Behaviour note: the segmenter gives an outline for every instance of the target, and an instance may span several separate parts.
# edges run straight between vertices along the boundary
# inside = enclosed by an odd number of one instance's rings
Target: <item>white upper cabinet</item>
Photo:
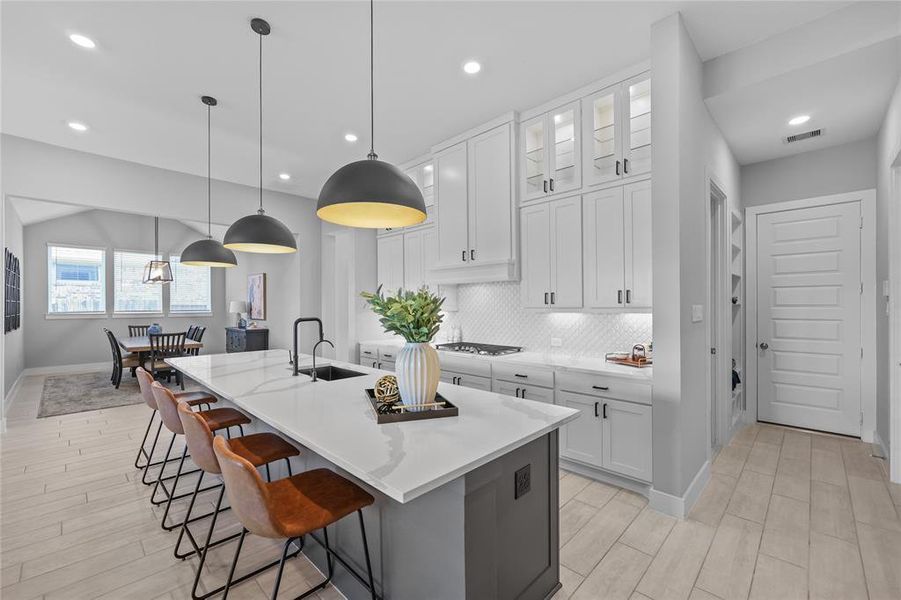
[[[577,196],[523,207],[520,216],[522,239],[522,271],[521,294],[523,306],[533,308],[580,308],[582,304],[582,214],[581,198]]]
[[[651,112],[650,79],[647,74],[628,81],[612,86],[583,99],[582,103],[583,121],[583,149],[584,181],[586,186],[596,185],[629,178],[648,173],[651,169]]]
[[[400,233],[378,238],[377,243],[377,267],[378,283],[385,293],[396,293],[398,289],[403,288],[405,284],[404,277],[404,235]]]
[[[440,283],[462,283],[512,280],[516,277],[514,244],[513,217],[515,177],[512,123],[506,122],[439,150],[435,154],[435,199],[438,210],[437,225],[438,245],[437,261],[434,267],[434,280]]]
[[[434,205],[434,160],[428,160],[406,169],[405,174],[413,180],[419,188],[422,194],[427,207]]]
[[[644,309],[652,307],[651,181],[642,181],[637,183],[601,190],[585,195],[583,202],[584,217],[585,305],[591,308],[621,308]]]
[[[523,122],[520,127],[521,192],[524,202],[580,188],[582,184],[581,173],[581,149],[580,102],[573,102]]]
[[[405,232],[403,235],[404,273],[404,290],[416,291],[423,286],[425,282],[424,249],[423,242],[423,230]]]

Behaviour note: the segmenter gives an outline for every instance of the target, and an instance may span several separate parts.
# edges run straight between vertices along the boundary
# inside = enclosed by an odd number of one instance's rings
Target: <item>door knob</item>
[[[759,343],[759,348],[762,350],[767,350],[769,347],[768,343],[764,342],[760,342],[762,343]]]

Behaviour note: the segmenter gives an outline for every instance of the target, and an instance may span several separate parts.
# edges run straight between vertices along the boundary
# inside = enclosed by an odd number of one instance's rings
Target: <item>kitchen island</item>
[[[414,599],[549,598],[559,585],[558,536],[558,428],[579,416],[576,410],[442,383],[438,390],[460,410],[458,417],[379,425],[364,391],[386,372],[338,361],[317,361],[357,371],[363,375],[334,381],[313,381],[306,375],[293,376],[287,350],[272,350],[260,352],[183,357],[166,361],[211,391],[256,418],[260,426],[278,432],[306,449],[299,460],[299,469],[329,467],[359,483],[377,498],[374,507],[364,510],[379,595],[392,600]],[[352,523],[339,522],[332,536],[340,552],[360,568],[364,563],[358,528]],[[333,583],[350,599],[369,597],[357,581],[339,566]],[[306,553],[320,567],[325,564],[324,555],[315,544],[309,544]],[[300,355],[301,368],[311,366],[312,356]]]

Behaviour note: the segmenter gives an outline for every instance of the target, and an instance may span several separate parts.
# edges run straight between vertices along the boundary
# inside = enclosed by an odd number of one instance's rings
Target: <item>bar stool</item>
[[[209,548],[239,537],[239,532],[215,541],[211,541],[225,492],[224,486],[221,487],[204,544],[199,546],[190,531],[188,524],[204,474],[221,475],[219,464],[213,449],[214,436],[206,420],[183,403],[179,403],[177,408],[183,427],[186,442],[194,462],[203,470],[197,481],[174,551],[175,558],[184,559],[194,554],[200,554],[200,562],[196,570],[192,593],[193,600],[203,600],[224,591],[224,586],[200,595],[196,594]],[[284,459],[290,476],[291,473],[290,457],[300,455],[299,450],[281,437],[272,433],[257,433],[231,439],[231,450],[246,460],[256,468],[266,466],[267,480],[271,481],[270,464]],[[275,561],[243,576],[240,581],[253,577],[279,563]],[[194,548],[193,552],[179,553],[182,540],[185,534]]]
[[[160,415],[162,422],[172,434],[165,458],[167,462],[177,436],[185,434],[177,408],[179,403],[172,391],[155,381],[151,387]],[[227,407],[196,412],[200,417],[204,419],[208,427],[213,431],[238,427],[243,436],[243,425],[251,422],[250,418],[242,412],[236,409]],[[187,444],[183,449],[176,474],[173,480],[171,493],[165,486],[163,476],[164,466],[160,469],[160,473],[151,496],[151,502],[154,503],[157,490],[161,485],[167,495],[166,506],[161,522],[161,526],[166,532],[181,526],[181,522],[167,526],[166,521],[173,500],[190,496],[191,492],[176,496],[177,487],[188,451]],[[217,485],[198,491],[205,491],[219,487]],[[195,517],[194,520],[199,520],[211,514]]]
[[[325,587],[333,576],[333,557],[339,561],[354,577],[370,590],[373,600],[377,598],[375,590],[362,509],[374,503],[374,498],[360,487],[328,469],[315,469],[272,482],[264,482],[252,464],[233,450],[231,442],[217,435],[214,440],[214,451],[219,463],[230,504],[242,525],[242,529],[226,584],[222,600],[226,600],[245,537],[248,532],[268,538],[286,538],[271,597],[276,599],[284,567],[292,541],[299,540],[302,549],[304,536],[320,529],[324,532],[322,545],[326,552],[328,573],[324,581],[298,596],[296,600],[306,597]],[[348,563],[329,546],[327,527],[354,512],[358,514],[367,569],[367,582]]]
[[[140,366],[136,368],[136,375],[143,400],[152,411],[148,424],[135,461],[135,467],[144,471],[141,480],[146,485],[154,485],[154,480],[147,481],[147,475],[150,467],[164,465],[164,461],[150,462],[155,450],[163,424],[160,419],[149,455],[145,449],[146,442],[153,423],[158,411],[156,402],[151,389],[154,380],[151,374]],[[210,404],[217,402],[216,396],[202,391],[190,391],[188,392],[175,392],[175,398],[192,406],[206,405],[208,410]],[[142,455],[146,461],[144,465],[139,465]],[[173,457],[173,461],[178,460]]]

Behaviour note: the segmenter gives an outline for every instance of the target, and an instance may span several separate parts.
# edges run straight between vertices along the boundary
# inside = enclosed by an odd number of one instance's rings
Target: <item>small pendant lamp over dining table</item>
[[[426,207],[421,191],[415,183],[393,164],[378,160],[374,147],[374,1],[370,0],[370,151],[366,159],[347,164],[331,175],[322,188],[317,202],[317,214],[322,220],[341,225],[360,228],[383,228],[408,226],[423,222],[426,218]]]

